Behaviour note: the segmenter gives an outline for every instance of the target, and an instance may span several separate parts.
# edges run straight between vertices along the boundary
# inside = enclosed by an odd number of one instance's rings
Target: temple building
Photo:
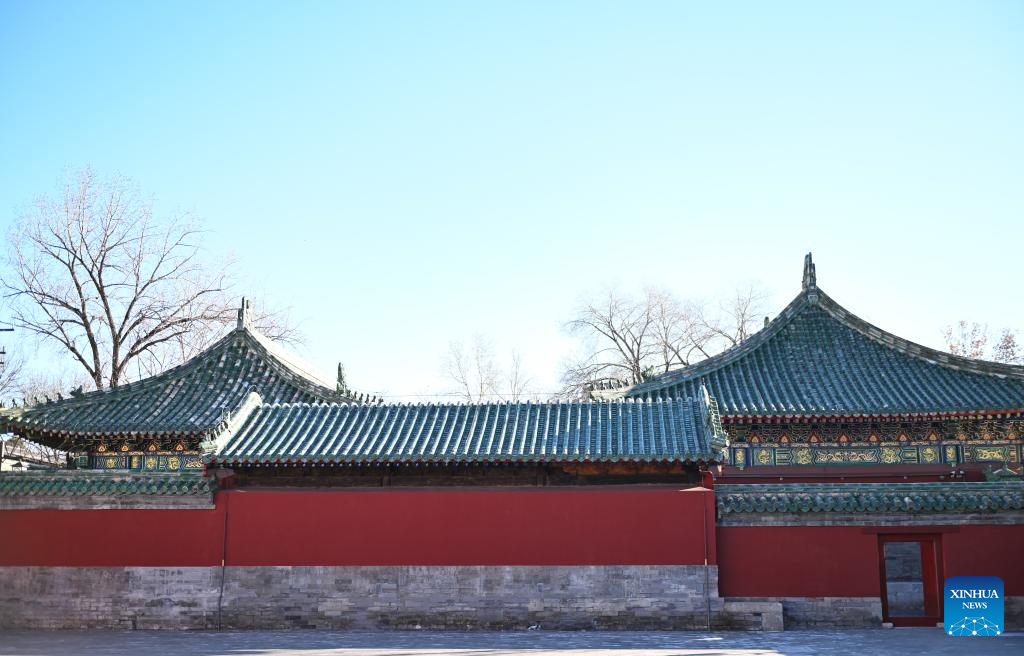
[[[943,617],[942,584],[949,575],[995,575],[1005,581],[1006,628],[1024,627],[1024,486],[1020,473],[1024,403],[1024,368],[961,358],[908,342],[855,317],[820,290],[808,255],[800,295],[776,318],[738,347],[632,387],[596,390],[587,402],[393,404],[352,394],[344,385],[324,381],[253,328],[244,303],[236,329],[197,357],[163,374],[114,389],[0,410],[0,429],[69,451],[71,469],[0,473],[0,627],[219,628],[333,627],[338,628],[659,628],[776,630],[807,627],[932,626],[957,619]]]
[[[0,411],[0,432],[12,433],[29,440],[75,454],[77,467],[139,471],[203,471],[204,444],[227,428],[233,415],[244,409],[245,401],[253,391],[269,403],[336,403],[356,400],[336,390],[336,386],[322,380],[296,358],[258,332],[251,324],[251,304],[243,299],[236,329],[189,361],[150,378],[109,389],[84,393],[77,391],[67,397]]]
[[[843,308],[817,286],[815,266],[807,255],[801,292],[773,321],[739,345],[689,367],[669,372],[635,386],[594,392],[599,398],[684,398],[705,385],[718,402],[723,424],[731,441],[724,478],[749,477],[837,476],[861,478],[899,472],[909,477],[965,476],[970,480],[983,480],[982,471],[990,466],[1021,463],[1024,432],[1024,367],[964,358],[918,345],[879,329]]]

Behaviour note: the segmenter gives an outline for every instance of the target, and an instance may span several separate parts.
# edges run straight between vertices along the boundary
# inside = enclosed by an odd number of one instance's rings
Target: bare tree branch
[[[444,375],[455,387],[454,393],[467,402],[500,401],[518,402],[531,393],[532,379],[525,373],[521,357],[517,351],[512,352],[508,375],[506,379],[497,363],[490,345],[482,336],[476,335],[468,351],[461,343],[455,342],[450,343],[448,352],[443,360]]]
[[[721,304],[717,313],[712,314],[702,310],[700,314],[700,320],[706,330],[724,341],[728,347],[734,346],[745,340],[756,330],[758,318],[763,314],[762,310],[766,299],[766,294],[752,286],[744,289],[738,289],[733,297]]]
[[[481,402],[497,394],[499,375],[490,346],[481,336],[476,335],[468,353],[461,343],[453,342],[449,344],[449,350],[444,362],[445,371],[448,379],[457,386],[455,392],[467,402]]]
[[[4,355],[4,360],[0,365],[0,399],[11,397],[14,392],[19,389],[25,366],[25,362],[23,358],[15,354],[8,353]]]
[[[228,287],[229,261],[212,268],[203,259],[200,245],[204,234],[187,215],[173,215],[159,222],[154,216],[151,201],[144,200],[130,182],[122,178],[101,180],[88,168],[66,183],[57,198],[40,198],[33,210],[19,218],[8,243],[9,274],[0,283],[12,302],[13,323],[66,350],[88,375],[96,388],[114,387],[127,379],[129,371],[148,376],[191,357],[214,341],[234,320],[236,304]],[[271,339],[296,340],[299,333],[279,314],[265,311],[257,316],[257,326],[267,328]]]
[[[508,400],[514,403],[520,402],[523,398],[531,393],[532,378],[525,374],[520,353],[514,350],[511,356],[511,360],[508,378]]]
[[[949,326],[945,329],[944,334],[949,352],[955,355],[975,359],[983,358],[988,341],[988,327],[978,323],[972,323],[962,320],[955,326]]]
[[[961,320],[955,325],[945,327],[944,336],[948,351],[952,354],[974,359],[982,359],[987,358],[993,361],[1008,364],[1024,364],[1024,357],[1018,345],[1016,331],[1006,328],[1001,332],[999,337],[989,350],[990,333],[987,325],[978,323]]]
[[[992,351],[992,358],[994,361],[1008,364],[1024,364],[1024,353],[1021,352],[1017,342],[1016,332],[1009,329],[1004,329],[1000,337]]]
[[[714,311],[701,304],[682,301],[666,291],[652,288],[635,298],[609,292],[600,302],[587,302],[581,305],[574,318],[565,325],[570,333],[581,338],[583,354],[563,366],[563,396],[575,398],[586,396],[589,389],[606,383],[637,384],[657,374],[687,366],[743,341],[755,330],[766,296],[754,287],[742,290]]]

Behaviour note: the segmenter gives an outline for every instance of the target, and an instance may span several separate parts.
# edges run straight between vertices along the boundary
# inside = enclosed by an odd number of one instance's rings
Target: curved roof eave
[[[169,424],[161,426],[136,425],[130,428],[115,422],[102,428],[78,426],[72,418],[81,413],[103,412],[89,408],[122,407],[126,404],[145,405],[143,401],[148,393],[159,394],[224,356],[224,352],[239,340],[287,385],[304,394],[323,402],[350,402],[354,399],[339,393],[306,366],[300,364],[283,349],[261,335],[247,322],[239,322],[239,325],[213,344],[189,360],[148,378],[111,388],[92,391],[43,403],[0,409],[0,430],[8,430],[30,439],[35,435],[51,443],[58,435],[65,446],[69,437],[79,436],[84,437],[108,438],[114,435],[126,437],[177,435],[203,436],[216,432],[230,412],[211,412],[221,398],[217,389],[210,392],[210,406],[183,415],[209,415],[208,420],[188,425]],[[236,392],[246,393],[257,391],[254,385],[242,385]],[[56,416],[64,412],[71,413],[62,420]]]
[[[633,397],[666,393],[676,396],[696,384],[707,384],[720,403],[724,418],[877,417],[957,416],[981,413],[1014,414],[1024,411],[1024,366],[970,359],[933,349],[889,333],[845,309],[816,286],[813,264],[807,256],[803,289],[769,324],[743,342],[705,360],[633,386],[593,392],[597,398]],[[844,333],[873,346],[865,350],[845,342],[828,342],[835,349],[807,364],[808,368],[777,366],[807,357],[806,342],[803,350],[778,335],[792,326],[796,336],[803,332],[806,341],[808,324],[823,326],[822,339]],[[887,353],[907,364],[906,371],[878,369],[878,353]],[[820,385],[806,380],[804,372],[820,376]],[[817,322],[832,322],[839,332]],[[833,378],[826,372],[839,371]],[[873,377],[862,378],[869,371]],[[882,357],[891,364],[890,356]]]
[[[654,379],[622,389],[630,396],[657,390],[680,383],[696,380],[741,359],[758,348],[791,323],[800,311],[812,304],[816,304],[837,320],[873,341],[929,363],[971,373],[1024,379],[1024,366],[968,358],[937,350],[908,340],[877,327],[847,310],[822,291],[818,288],[803,291],[766,326],[741,343],[711,357],[692,365],[665,373]]]

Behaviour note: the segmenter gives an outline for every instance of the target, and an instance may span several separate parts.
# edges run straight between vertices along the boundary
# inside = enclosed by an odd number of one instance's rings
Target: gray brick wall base
[[[726,598],[727,603],[736,601],[757,602],[776,602],[782,605],[783,622],[786,629],[834,627],[859,628],[882,627],[882,610],[880,597],[780,597]]]
[[[712,629],[767,630],[831,627],[881,627],[881,600],[857,597],[795,597],[719,598],[716,566],[708,569],[708,598],[705,594],[703,566],[564,566],[542,567],[472,566],[403,566],[399,567],[226,567],[221,597],[221,567],[162,568],[0,567],[0,629],[31,628],[58,629],[102,628],[137,629],[300,628],[374,629],[379,628],[520,629],[536,625],[549,629],[705,629],[709,620]],[[1006,629],[1024,629],[1024,597],[1006,597]]]
[[[724,604],[724,614],[714,623],[713,628],[720,629],[732,629],[751,630],[752,626],[764,631],[784,631],[783,607],[781,603],[775,602],[765,602],[726,600]]]
[[[1017,631],[1024,630],[1024,596],[1006,596],[1004,600],[1004,622],[1006,630]]]
[[[237,628],[269,627],[396,628],[525,628],[536,625],[551,629],[704,628],[707,621],[703,566],[555,566],[549,567],[453,566],[405,567],[294,567],[228,568],[225,586],[224,625]],[[717,567],[708,570],[708,588],[712,613],[721,614],[723,604],[717,593]]]
[[[58,629],[109,628],[123,629],[144,628],[206,628],[216,626],[220,568],[200,567],[170,568],[144,567],[1,567],[0,574],[0,629],[25,628]]]
[[[709,620],[713,628],[774,629],[782,620],[769,604],[732,604],[728,609],[717,593],[717,567],[707,568],[707,597],[705,593],[705,568],[701,566],[431,566],[365,567],[225,567],[222,594],[220,567],[174,568],[142,567],[116,568],[0,567],[0,628],[134,628],[141,629],[220,628],[460,628],[521,629],[536,625],[549,629],[706,629]]]
[[[781,604],[785,629],[836,627],[860,628],[880,627],[882,622],[882,611],[880,599],[859,597],[760,597],[756,598],[726,598],[726,608],[736,601],[749,602],[776,602]],[[1004,621],[1007,630],[1024,630],[1024,596],[1007,596],[1004,601]]]

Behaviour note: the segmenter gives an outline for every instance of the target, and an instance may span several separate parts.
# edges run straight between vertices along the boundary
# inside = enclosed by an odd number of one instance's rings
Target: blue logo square
[[[1004,631],[1004,585],[1001,578],[993,576],[954,576],[946,579],[944,602],[944,626],[948,636],[998,636]]]

